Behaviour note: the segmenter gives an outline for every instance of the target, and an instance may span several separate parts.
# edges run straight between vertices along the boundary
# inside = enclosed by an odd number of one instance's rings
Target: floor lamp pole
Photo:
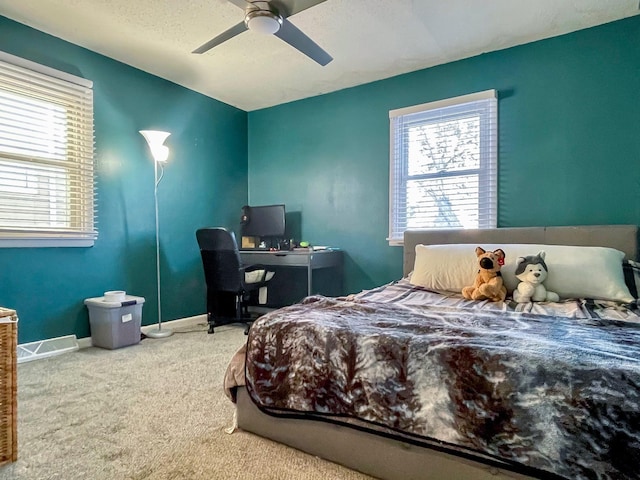
[[[162,327],[161,291],[160,258],[159,226],[158,191],[158,186],[164,175],[164,170],[160,162],[154,159],[154,195],[155,217],[156,260],[156,271],[158,314],[158,327],[145,333],[146,336],[152,338],[164,338],[172,335],[174,331]],[[158,176],[158,167],[160,167],[162,172],[160,176]]]

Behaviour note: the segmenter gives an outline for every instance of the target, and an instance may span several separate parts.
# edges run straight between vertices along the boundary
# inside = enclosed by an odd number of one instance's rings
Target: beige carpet
[[[160,340],[146,339],[137,345],[114,350],[91,348],[46,359],[20,364],[18,368],[18,462],[0,468],[0,480],[151,479],[302,479],[309,480],[344,479],[363,480],[369,477],[240,430],[230,435],[223,430],[231,425],[234,406],[224,394],[221,387],[224,370],[231,355],[246,339],[241,326],[219,327],[214,335],[207,335],[205,324],[177,330],[172,337]]]

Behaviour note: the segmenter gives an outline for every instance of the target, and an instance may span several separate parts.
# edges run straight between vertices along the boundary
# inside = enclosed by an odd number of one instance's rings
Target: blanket
[[[264,412],[277,415],[309,415],[337,422],[355,419],[411,439],[428,441],[529,468],[543,477],[547,475],[570,479],[636,479],[640,470],[640,324],[592,318],[556,317],[509,311],[480,311],[470,308],[375,302],[359,298],[332,299],[317,296],[258,318],[251,328],[246,349],[246,385],[251,398]],[[241,352],[233,375],[240,375]]]

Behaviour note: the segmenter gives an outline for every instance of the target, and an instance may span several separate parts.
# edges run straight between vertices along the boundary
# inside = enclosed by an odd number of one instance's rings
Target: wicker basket
[[[17,356],[16,352],[17,334],[17,316],[15,311],[0,307],[0,465],[16,461],[17,457]]]

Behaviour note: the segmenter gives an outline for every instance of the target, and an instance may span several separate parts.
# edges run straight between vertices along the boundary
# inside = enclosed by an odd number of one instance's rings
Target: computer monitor
[[[246,206],[242,207],[241,227],[242,236],[253,237],[275,237],[283,239],[286,235],[285,212],[285,204],[278,204],[276,205],[250,206]]]

